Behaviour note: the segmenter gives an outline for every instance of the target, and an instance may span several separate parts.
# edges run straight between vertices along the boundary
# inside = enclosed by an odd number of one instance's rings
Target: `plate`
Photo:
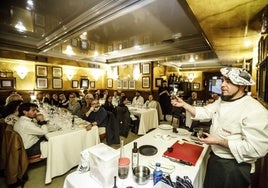
[[[171,130],[173,127],[171,125],[167,124],[160,124],[159,127],[161,129],[167,130]]]
[[[139,153],[146,156],[150,156],[155,155],[158,151],[158,150],[155,146],[149,145],[143,145],[139,147]]]
[[[189,135],[190,133],[188,130],[180,128],[177,128],[178,134],[179,135]]]

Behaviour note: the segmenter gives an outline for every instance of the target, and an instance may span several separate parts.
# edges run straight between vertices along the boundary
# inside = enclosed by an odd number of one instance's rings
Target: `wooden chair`
[[[47,159],[43,158],[41,158],[41,154],[35,154],[37,155],[29,156],[28,159],[29,164],[31,164],[36,163]]]
[[[171,116],[172,114],[171,125],[173,126],[174,119],[177,119],[177,123],[178,127],[184,127],[184,125],[180,125],[185,121],[185,117],[182,115],[182,111],[183,112],[181,108],[177,107],[172,107],[172,112]]]

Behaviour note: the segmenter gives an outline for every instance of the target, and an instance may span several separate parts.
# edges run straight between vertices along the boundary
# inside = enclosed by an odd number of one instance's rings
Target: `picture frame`
[[[77,80],[72,80],[72,88],[78,88],[79,81]]]
[[[73,47],[77,47],[78,45],[78,39],[74,38],[72,39],[71,40],[71,44]]]
[[[129,89],[135,89],[135,80],[130,80],[129,83]]]
[[[60,67],[52,67],[52,77],[61,78],[62,76],[62,68]]]
[[[46,78],[37,78],[36,81],[36,85],[38,89],[44,89],[48,88],[48,79]]]
[[[80,88],[84,88],[87,89],[89,86],[89,79],[86,78],[82,78],[80,82]]]
[[[199,90],[200,88],[200,83],[193,83],[192,87],[193,85],[193,90]]]
[[[95,81],[90,81],[90,88],[95,88]]]
[[[0,82],[0,88],[3,89],[14,89],[15,87],[15,80],[16,82],[15,78],[4,78],[6,79],[1,79]]]
[[[161,87],[162,86],[163,78],[155,78],[155,87]]]
[[[94,42],[90,42],[90,50],[95,50],[95,43]]]
[[[108,52],[112,52],[113,50],[113,46],[111,45],[109,45],[107,49]]]
[[[150,88],[150,77],[149,76],[146,76],[142,77],[142,88]]]
[[[120,89],[122,88],[122,81],[121,80],[117,80],[117,88]]]
[[[142,64],[142,74],[150,74],[150,64],[149,63],[146,63]]]
[[[107,86],[108,88],[112,88],[113,86],[113,80],[110,78],[108,78],[107,81]]]
[[[48,70],[47,66],[40,65],[36,65],[36,76],[41,77],[47,77],[48,75]]]
[[[122,88],[124,89],[128,89],[128,80],[123,80],[122,83],[123,81],[122,85],[123,84]]]
[[[55,89],[61,89],[62,87],[62,83],[63,83],[61,78],[53,78],[52,81],[52,88]]]
[[[82,50],[88,50],[88,42],[85,40],[81,40],[81,46],[80,46]]]

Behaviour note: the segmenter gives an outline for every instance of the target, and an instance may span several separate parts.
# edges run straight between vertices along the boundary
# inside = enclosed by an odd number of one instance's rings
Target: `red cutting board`
[[[181,143],[181,144],[177,141],[171,146],[173,149],[172,153],[171,151],[170,153],[168,150],[164,152],[163,156],[171,159],[172,160],[176,160],[176,161],[184,163],[185,162],[190,164],[191,165],[195,166],[196,163],[203,150],[204,147],[202,146],[197,145],[185,142]]]

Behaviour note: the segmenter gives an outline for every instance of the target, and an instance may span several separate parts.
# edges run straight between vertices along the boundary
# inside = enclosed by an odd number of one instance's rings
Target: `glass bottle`
[[[72,120],[72,122],[71,129],[75,129],[75,117],[73,115]]]
[[[124,157],[124,141],[122,138],[120,141],[120,158]]]
[[[129,170],[129,166],[130,162],[129,158],[125,157],[124,150],[124,142],[122,138],[121,142],[120,151],[120,157],[118,161],[118,177],[121,179],[126,179],[128,176]]]
[[[135,141],[132,149],[132,169],[133,169],[139,165],[139,153],[137,145],[137,141],[136,143]]]
[[[159,181],[161,181],[163,174],[163,172],[160,167],[161,165],[161,164],[157,162],[156,164],[156,168],[154,169],[153,176],[153,181],[154,185]]]

